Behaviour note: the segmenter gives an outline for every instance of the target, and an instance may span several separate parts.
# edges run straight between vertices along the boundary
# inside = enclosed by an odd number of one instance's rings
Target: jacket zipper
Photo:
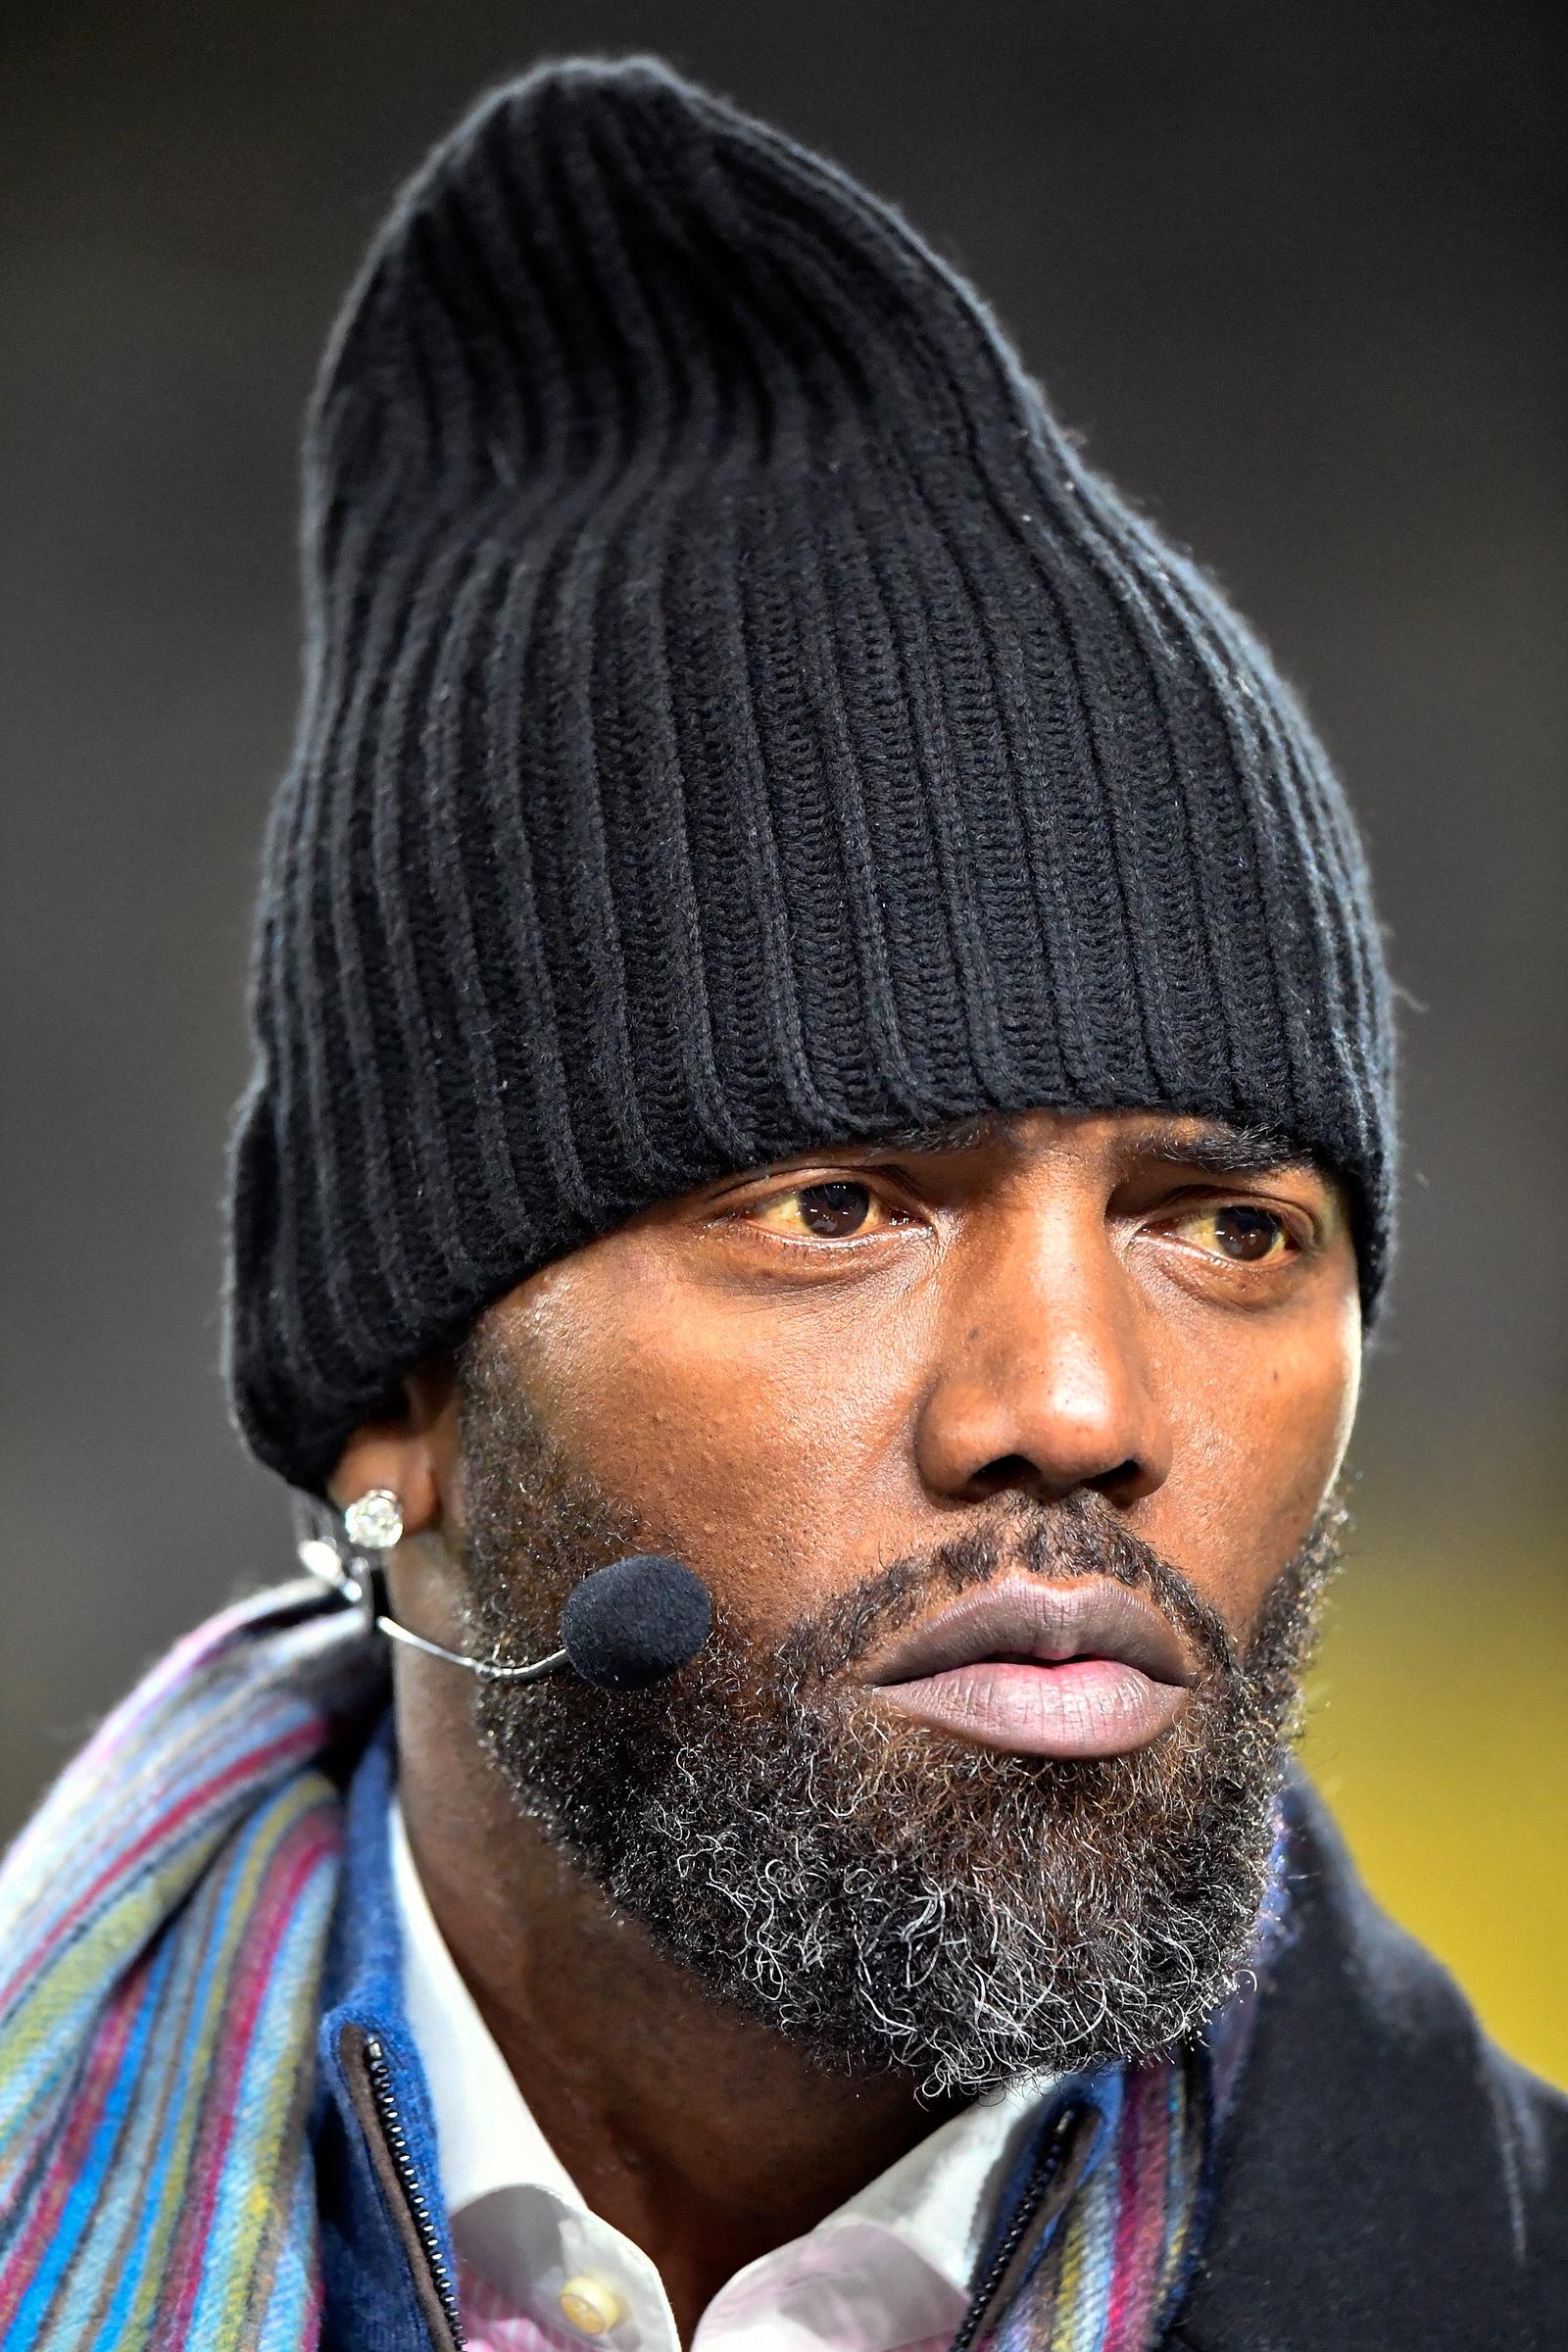
[[[429,2272],[433,2289],[459,2352],[466,2344],[456,2289],[429,2205],[411,2156],[393,2087],[391,2071],[381,2041],[368,2035],[363,2045],[368,2081],[388,2152],[407,2203],[410,2216]]]
[[[951,2348],[951,2352],[969,2352],[984,2326],[1004,2316],[1002,2309],[992,2310],[1024,2238],[1059,2175],[1084,2110],[1078,2103],[1069,2103],[1058,2117],[1034,2167],[1004,2236],[972,2299]]]

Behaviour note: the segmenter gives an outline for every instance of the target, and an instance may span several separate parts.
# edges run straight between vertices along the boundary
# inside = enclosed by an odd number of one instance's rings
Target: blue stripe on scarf
[[[155,2024],[157,2011],[173,1960],[172,1947],[159,1951],[150,1970],[140,2009],[106,2097],[105,2108],[86,2159],[50,2242],[49,2250],[6,2333],[6,2352],[28,2352],[45,2321],[57,2285],[90,2221],[116,2146],[136,2095],[138,2071]]]

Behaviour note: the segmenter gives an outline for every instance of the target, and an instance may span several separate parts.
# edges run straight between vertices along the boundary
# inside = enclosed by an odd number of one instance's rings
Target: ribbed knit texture
[[[414,1361],[530,1271],[658,1199],[787,1152],[986,1108],[1163,1106],[1284,1131],[1350,1181],[1367,1307],[1382,1286],[1391,1217],[1391,1043],[1387,986],[1359,845],[1340,789],[1287,689],[1216,591],[1081,462],[978,299],[888,210],[830,166],[648,63],[550,67],[489,99],[424,166],[378,238],[334,337],[312,413],[306,454],[307,676],[298,744],[270,832],[252,991],[258,1061],[234,1144],[228,1358],[237,1415],[257,1454],[302,1485],[320,1485],[348,1434]]]

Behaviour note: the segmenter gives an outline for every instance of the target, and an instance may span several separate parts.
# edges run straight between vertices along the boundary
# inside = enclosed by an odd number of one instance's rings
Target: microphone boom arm
[[[412,1649],[488,1680],[529,1686],[566,1669],[590,1685],[618,1695],[638,1691],[690,1664],[707,1642],[713,1625],[710,1597],[700,1577],[674,1554],[635,1553],[588,1571],[568,1594],[561,1615],[560,1647],[541,1659],[513,1666],[461,1653],[403,1625],[387,1611],[386,1550],[403,1532],[396,1495],[372,1491],[371,1499],[385,1505],[368,1542],[366,1528],[350,1533],[340,1514],[311,1495],[296,1495],[296,1551],[302,1567],[358,1614],[366,1633],[377,1632]]]
[[[540,1660],[521,1666],[510,1666],[470,1657],[428,1640],[379,1611],[373,1620],[379,1631],[408,1647],[438,1659],[458,1664],[485,1679],[504,1680],[526,1684],[544,1680],[570,1664],[567,1650],[562,1648]]]
[[[375,1630],[414,1650],[458,1665],[482,1678],[527,1684],[544,1680],[569,1665],[568,1652],[563,1647],[539,1660],[517,1667],[470,1657],[427,1639],[397,1621],[381,1607],[379,1587],[384,1581],[382,1570],[359,1554],[347,1561],[336,1544],[318,1536],[307,1535],[298,1540],[296,1551],[303,1568],[360,1611],[368,1630]]]

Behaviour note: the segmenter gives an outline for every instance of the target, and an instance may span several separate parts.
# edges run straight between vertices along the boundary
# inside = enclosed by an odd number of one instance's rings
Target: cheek
[[[509,1306],[510,1344],[525,1349],[526,1375],[548,1425],[608,1494],[701,1573],[717,1599],[764,1637],[782,1632],[813,1604],[876,1562],[874,1533],[909,1412],[917,1344],[906,1319],[875,1331],[846,1298],[808,1293],[769,1312],[684,1287],[650,1253],[626,1248],[595,1266],[593,1248],[564,1264],[549,1293]]]
[[[1173,1471],[1142,1529],[1219,1609],[1234,1634],[1245,1635],[1270,1586],[1306,1538],[1341,1470],[1356,1408],[1360,1360],[1360,1314],[1352,1287],[1348,1298],[1334,1299],[1290,1329],[1260,1325],[1238,1332],[1234,1347],[1200,1364],[1166,1365],[1176,1426]]]

